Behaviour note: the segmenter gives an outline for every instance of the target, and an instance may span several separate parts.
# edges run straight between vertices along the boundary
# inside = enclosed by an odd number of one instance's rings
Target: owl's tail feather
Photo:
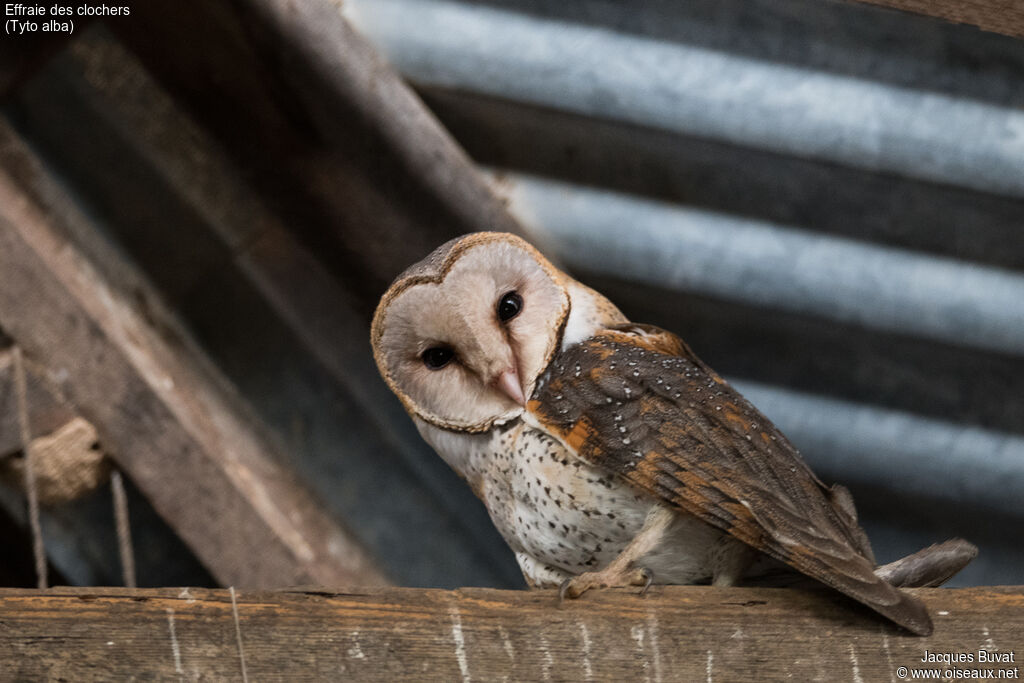
[[[893,562],[875,568],[875,574],[887,582],[897,587],[937,587],[949,580],[978,555],[978,548],[964,539],[952,539],[945,542],[933,545]]]

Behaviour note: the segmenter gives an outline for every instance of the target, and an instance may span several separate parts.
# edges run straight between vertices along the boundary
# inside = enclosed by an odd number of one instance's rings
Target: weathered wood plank
[[[1001,0],[856,0],[859,2],[876,5],[938,18],[951,22],[972,25],[987,31],[999,33],[1024,39],[1024,6],[1019,2],[1008,2]]]
[[[957,669],[992,668],[1018,672],[1018,663],[977,663],[978,651],[1024,657],[1024,587],[915,590],[935,616],[936,634],[925,639],[908,635],[831,591],[765,588],[655,587],[644,597],[629,591],[596,592],[559,606],[554,591],[440,590],[398,589],[357,594],[326,591],[237,592],[237,633],[231,594],[224,590],[178,589],[106,589],[0,590],[0,670],[17,680],[165,679],[239,679],[243,656],[249,680],[580,680],[721,681],[770,680],[833,681],[900,681],[898,667],[925,668],[924,652],[971,653],[976,662],[951,665]]]
[[[215,576],[224,583],[257,587],[310,581],[335,585],[381,584],[386,581],[358,542],[324,513],[281,463],[280,446],[267,434],[163,306],[142,276],[113,257],[104,260],[121,266],[116,281],[103,276],[62,229],[61,222],[77,220],[77,233],[90,230],[86,220],[67,217],[68,202],[41,203],[42,170],[8,126],[0,121],[0,325],[27,350],[63,378],[60,389],[83,415],[98,428],[103,444]],[[94,237],[92,247],[100,250],[102,240]]]

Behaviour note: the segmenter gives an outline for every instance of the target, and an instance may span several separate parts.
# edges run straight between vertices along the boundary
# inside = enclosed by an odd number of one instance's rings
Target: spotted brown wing
[[[917,634],[930,634],[932,626],[923,604],[876,577],[870,547],[856,520],[850,496],[842,487],[828,488],[814,475],[784,435],[741,395],[698,359],[678,337],[652,326],[627,325],[605,331],[559,354],[539,381],[527,409],[536,422],[582,458],[617,475],[650,494],[725,531],[740,540],[859,601]]]

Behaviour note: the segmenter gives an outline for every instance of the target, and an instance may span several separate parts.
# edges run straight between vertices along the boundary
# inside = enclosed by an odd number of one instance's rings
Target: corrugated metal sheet
[[[1018,196],[1024,192],[1024,112],[953,95],[883,83],[860,76],[820,70],[800,64],[782,64],[638,32],[628,32],[563,17],[537,16],[526,7],[513,9],[439,0],[348,2],[349,16],[379,44],[403,74],[422,85],[452,88],[666,131],[710,138],[746,146]],[[673,10],[649,4],[621,6],[620,13],[649,12],[653,21]],[[971,130],[970,136],[950,135],[950,130]]]
[[[1024,43],[903,14],[838,3],[742,1],[666,2],[460,2],[448,0],[346,0],[343,11],[420,90],[441,118],[492,176],[515,214],[572,269],[623,304],[631,316],[678,330],[785,430],[826,478],[850,483],[881,557],[891,557],[958,532],[982,545],[982,557],[959,579],[963,583],[1020,582],[1024,520],[1024,89]]]

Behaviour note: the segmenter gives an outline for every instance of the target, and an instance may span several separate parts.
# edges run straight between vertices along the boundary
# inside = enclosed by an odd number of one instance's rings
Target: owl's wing
[[[933,626],[923,604],[874,575],[874,562],[866,537],[858,525],[849,494],[842,487],[828,488],[814,475],[784,435],[734,389],[696,357],[680,338],[652,326],[624,325],[607,330],[557,355],[541,379],[527,407],[528,418],[580,457],[619,476],[645,492],[699,518],[763,552],[865,604],[915,633],[929,634]]]

